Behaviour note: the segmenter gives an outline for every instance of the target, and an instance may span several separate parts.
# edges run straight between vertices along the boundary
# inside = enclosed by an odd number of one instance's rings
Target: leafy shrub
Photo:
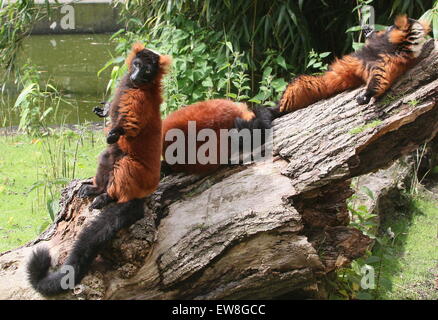
[[[224,38],[221,33],[200,29],[196,23],[187,20],[184,29],[180,29],[169,23],[164,23],[158,27],[148,28],[147,23],[143,24],[134,19],[129,23],[136,25],[137,31],[119,31],[112,37],[117,42],[116,51],[118,55],[109,61],[99,72],[112,66],[112,75],[108,85],[108,90],[114,90],[118,80],[126,70],[126,66],[122,65],[123,59],[133,42],[142,41],[149,48],[173,57],[172,71],[165,79],[165,98],[161,110],[166,114],[181,107],[181,106],[208,99],[228,97],[236,101],[246,101],[273,105],[287,84],[283,78],[273,80],[273,67],[266,64],[258,92],[254,94],[251,88],[251,79],[248,65],[243,62],[246,54],[236,51],[231,42]],[[283,58],[275,56],[275,52],[270,51],[269,62],[274,62],[280,67],[287,68]]]
[[[22,73],[20,76],[18,81],[23,87],[15,102],[14,107],[18,112],[20,116],[19,130],[24,131],[29,134],[36,135],[40,133],[50,115],[56,115],[59,105],[61,101],[69,103],[63,100],[58,90],[53,85],[48,82],[41,86],[41,80],[38,70],[32,65],[28,63],[21,67]]]

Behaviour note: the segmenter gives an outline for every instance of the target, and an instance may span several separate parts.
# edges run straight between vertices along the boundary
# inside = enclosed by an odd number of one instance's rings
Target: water
[[[62,93],[63,98],[71,102],[73,106],[66,104],[61,105],[59,111],[60,116],[56,121],[71,124],[83,123],[87,121],[95,122],[99,119],[91,112],[92,108],[109,96],[105,93],[111,70],[107,70],[98,77],[97,73],[114,54],[115,43],[110,42],[110,34],[80,34],[76,35],[32,35],[25,41],[19,61],[29,61],[36,65],[44,80],[49,79]],[[19,116],[11,111],[12,107],[19,92],[13,85],[8,85],[6,92],[0,98],[0,127],[6,118],[6,126],[16,126],[19,122]]]

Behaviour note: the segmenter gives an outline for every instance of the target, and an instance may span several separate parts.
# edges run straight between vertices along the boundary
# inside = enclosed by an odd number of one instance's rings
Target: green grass
[[[47,202],[51,200],[57,203],[62,185],[73,178],[86,178],[94,175],[97,162],[97,155],[104,149],[103,133],[89,132],[78,134],[66,129],[61,133],[57,133],[47,137],[39,138],[31,138],[24,135],[8,136],[0,136],[0,253],[22,245],[36,237],[50,223],[51,219],[47,207]]]
[[[438,224],[438,200],[423,196],[412,197],[409,209],[404,213],[391,216],[384,224],[385,230],[390,227],[395,234],[392,247],[392,257],[384,260],[381,276],[389,280],[390,286],[379,290],[379,299],[410,299],[414,300],[423,299],[430,299],[434,300],[438,299],[438,290],[436,287],[436,282],[438,278],[438,242],[437,238]],[[382,248],[377,245],[373,251],[373,254],[378,256],[381,252]]]

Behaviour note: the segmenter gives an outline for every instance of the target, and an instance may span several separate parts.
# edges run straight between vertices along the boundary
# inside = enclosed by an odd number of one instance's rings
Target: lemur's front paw
[[[109,144],[113,144],[117,142],[119,139],[121,137],[119,136],[124,134],[124,132],[123,128],[119,127],[115,127],[117,128],[113,128],[108,134],[107,139],[107,143]]]
[[[358,96],[356,99],[357,103],[360,105],[368,104],[371,99],[371,97],[364,94],[365,95]]]

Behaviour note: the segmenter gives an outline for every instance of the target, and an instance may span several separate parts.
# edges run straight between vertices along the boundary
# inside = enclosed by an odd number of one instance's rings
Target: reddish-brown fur
[[[220,129],[230,129],[234,127],[234,119],[238,117],[248,121],[254,117],[254,113],[248,110],[246,104],[237,103],[223,99],[214,99],[193,104],[182,108],[170,114],[163,122],[163,157],[164,159],[166,148],[174,141],[165,141],[164,138],[169,129],[179,129],[183,131],[185,135],[187,144],[188,125],[188,121],[196,121],[196,133],[205,128],[213,129],[216,133],[218,150],[217,158],[219,163]],[[202,174],[211,173],[220,167],[220,164],[197,164],[177,164],[171,165],[172,171]],[[197,142],[196,151],[203,142]]]
[[[109,182],[107,193],[119,202],[126,202],[132,199],[144,197],[153,192],[159,183],[160,175],[161,135],[161,124],[160,105],[162,101],[161,94],[161,88],[158,82],[149,88],[129,89],[121,98],[120,114],[124,115],[124,120],[122,126],[126,133],[120,137],[118,144],[120,149],[126,155],[114,165],[113,180]]]
[[[378,97],[387,91],[394,81],[416,62],[414,53],[404,49],[410,49],[406,41],[412,37],[410,29],[412,25],[406,15],[396,17],[393,28],[387,32],[375,32],[371,39],[366,42],[364,49],[355,53],[347,55],[331,64],[329,70],[320,76],[299,76],[288,85],[280,101],[280,111],[292,111],[306,107],[315,102],[332,96],[348,89],[354,89],[365,83],[367,87],[363,104],[371,97]],[[430,30],[428,24],[420,21],[426,35]],[[383,53],[385,49],[389,53]]]
[[[113,170],[110,175],[107,191],[108,195],[119,203],[126,202],[133,199],[145,197],[154,191],[158,185],[160,178],[160,160],[162,147],[161,138],[162,123],[161,119],[160,108],[162,101],[162,88],[161,81],[171,62],[169,56],[160,56],[158,74],[153,82],[144,85],[136,88],[128,88],[121,93],[118,105],[118,111],[119,115],[115,123],[110,124],[112,129],[117,125],[122,127],[126,133],[119,138],[117,146],[124,155],[115,162]],[[126,61],[129,69],[131,68],[131,62],[137,53],[144,49],[143,45],[136,43]]]
[[[350,88],[358,88],[363,82],[363,78],[368,78],[368,73],[365,69],[360,60],[351,56],[347,56],[341,59],[337,59],[331,66],[330,70],[321,76],[313,76],[303,75],[296,78],[291,85],[289,85],[284,93],[280,102],[280,111],[293,111],[307,106],[319,100],[327,98],[335,94],[346,90]]]

